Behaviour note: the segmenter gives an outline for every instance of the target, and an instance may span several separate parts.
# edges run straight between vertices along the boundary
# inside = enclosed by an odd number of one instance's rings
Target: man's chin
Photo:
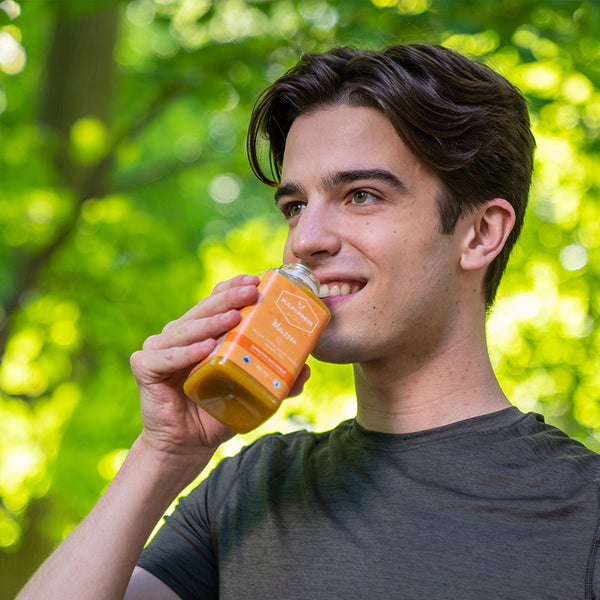
[[[352,364],[359,361],[359,354],[341,341],[337,341],[330,339],[325,339],[321,338],[311,354],[314,358],[322,362],[333,364]]]

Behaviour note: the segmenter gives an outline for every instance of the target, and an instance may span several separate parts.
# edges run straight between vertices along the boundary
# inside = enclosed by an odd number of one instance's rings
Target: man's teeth
[[[319,296],[322,298],[338,296],[342,295],[346,295],[357,292],[361,289],[359,284],[355,284],[351,287],[349,283],[343,283],[341,284],[322,284],[320,287]]]

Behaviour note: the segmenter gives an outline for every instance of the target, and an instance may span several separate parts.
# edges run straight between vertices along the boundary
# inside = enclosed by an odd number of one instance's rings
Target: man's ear
[[[500,198],[496,198],[487,202],[472,213],[465,217],[469,225],[464,240],[460,263],[461,267],[465,270],[477,270],[487,267],[501,251],[515,223],[515,211],[509,202]]]

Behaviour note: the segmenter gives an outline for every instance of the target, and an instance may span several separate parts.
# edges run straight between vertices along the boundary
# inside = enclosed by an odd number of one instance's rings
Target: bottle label
[[[329,320],[329,313],[325,306],[305,292],[277,271],[271,270],[265,272],[258,287],[259,299],[257,303],[240,310],[242,318],[240,324],[223,336],[211,354],[201,365],[217,357],[230,360],[254,378],[279,400],[283,400],[288,395],[308,356]]]

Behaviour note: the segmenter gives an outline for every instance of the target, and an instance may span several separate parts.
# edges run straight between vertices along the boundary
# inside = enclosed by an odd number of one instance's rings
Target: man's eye
[[[299,215],[303,211],[304,205],[299,202],[290,202],[282,207],[282,212],[285,218],[288,219]]]
[[[358,204],[362,204],[372,199],[373,195],[365,190],[356,190],[352,195],[352,199],[354,203]]]

